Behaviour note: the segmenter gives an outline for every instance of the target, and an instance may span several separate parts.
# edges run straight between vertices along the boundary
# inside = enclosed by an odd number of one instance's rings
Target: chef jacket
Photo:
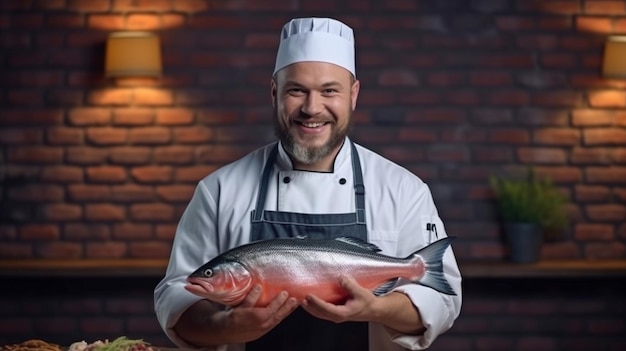
[[[200,181],[178,224],[166,273],[155,289],[154,294],[156,315],[161,326],[171,340],[180,347],[191,347],[174,332],[173,327],[186,309],[202,298],[185,290],[187,276],[212,258],[232,248],[250,241],[251,213],[255,207],[259,184],[264,165],[275,143],[257,150],[217,170]],[[368,241],[378,246],[382,254],[404,258],[433,241],[446,236],[444,225],[439,217],[428,186],[408,170],[359,145],[355,145],[360,158],[364,179]],[[317,172],[294,170],[290,159],[281,145],[269,184],[264,208],[268,210],[316,214],[355,212],[350,141],[347,137],[335,160],[333,172]],[[405,282],[393,289],[407,295],[419,312],[426,330],[423,335],[407,335],[398,333],[375,323],[369,323],[369,350],[419,350],[427,348],[438,336],[450,328],[460,313],[462,297],[460,273],[451,246],[444,252],[443,267],[445,276],[457,295],[445,295],[422,285]],[[213,348],[220,351],[245,350],[244,344],[231,344]]]

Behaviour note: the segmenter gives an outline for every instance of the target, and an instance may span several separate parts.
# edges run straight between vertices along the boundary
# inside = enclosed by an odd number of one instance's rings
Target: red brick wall
[[[410,169],[430,184],[449,233],[464,238],[455,244],[459,259],[501,259],[504,254],[487,183],[488,175],[519,166],[536,166],[540,172],[551,176],[571,199],[572,229],[563,239],[545,246],[543,258],[626,258],[626,82],[601,78],[599,69],[606,35],[626,32],[626,5],[624,1],[402,0],[289,1],[185,0],[168,1],[116,0],[1,1],[0,33],[0,137],[2,169],[2,213],[0,258],[167,257],[175,225],[197,181],[214,169],[273,139],[269,84],[280,26],[292,16],[327,15],[342,19],[355,28],[361,91],[353,138]],[[156,31],[163,40],[164,79],[136,86],[116,84],[103,78],[104,40],[110,31],[134,29]]]

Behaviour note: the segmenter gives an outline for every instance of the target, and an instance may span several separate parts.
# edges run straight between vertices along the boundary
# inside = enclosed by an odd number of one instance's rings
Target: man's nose
[[[322,112],[324,107],[323,106],[323,101],[322,97],[315,93],[312,92],[308,94],[301,108],[302,112],[310,116],[314,116]]]

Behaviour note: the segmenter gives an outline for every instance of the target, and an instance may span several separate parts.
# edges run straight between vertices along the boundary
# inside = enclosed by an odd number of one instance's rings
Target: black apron
[[[360,162],[355,146],[351,143],[356,213],[326,214],[309,214],[289,212],[265,211],[264,207],[270,175],[275,163],[278,151],[278,142],[265,164],[255,208],[251,214],[251,241],[279,238],[287,238],[302,235],[312,239],[330,239],[342,236],[353,236],[367,241],[367,231],[365,217],[365,192]],[[268,333],[259,339],[246,344],[246,351],[368,351],[368,324],[364,322],[356,322],[336,323],[315,318],[299,307],[289,316]]]

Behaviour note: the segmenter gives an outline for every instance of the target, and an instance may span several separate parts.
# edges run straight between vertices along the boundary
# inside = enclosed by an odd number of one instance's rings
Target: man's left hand
[[[378,298],[369,290],[359,285],[356,280],[350,277],[345,276],[339,278],[340,286],[348,292],[351,297],[342,305],[336,305],[324,301],[316,296],[309,294],[302,303],[302,307],[309,313],[318,318],[328,320],[337,323],[349,321],[373,321],[376,301]]]
[[[423,324],[418,310],[404,293],[392,292],[379,297],[374,295],[371,291],[359,285],[357,281],[350,277],[340,277],[339,282],[341,287],[349,293],[350,297],[344,304],[338,305],[329,303],[309,293],[300,305],[309,313],[318,318],[338,323],[350,321],[378,323],[394,331],[405,334],[416,335],[423,334],[426,330]]]

